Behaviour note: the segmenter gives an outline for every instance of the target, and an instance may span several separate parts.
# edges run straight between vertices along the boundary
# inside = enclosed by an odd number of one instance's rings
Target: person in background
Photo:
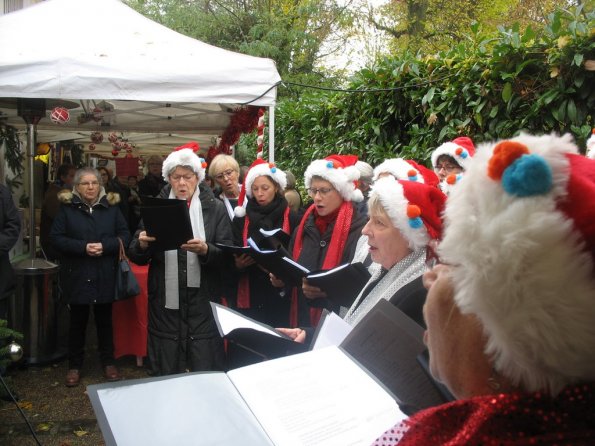
[[[475,153],[475,147],[473,141],[468,137],[463,136],[456,138],[451,142],[447,142],[441,145],[434,150],[431,155],[431,159],[434,170],[440,179],[440,187],[442,191],[448,195],[451,189],[462,177],[467,167]]]
[[[374,445],[522,445],[553,444],[583,446],[595,444],[595,311],[595,206],[591,205],[595,196],[595,161],[580,155],[570,135],[521,135],[515,138],[481,146],[466,171],[464,180],[451,193],[446,206],[444,237],[438,248],[440,262],[423,277],[428,293],[424,311],[427,328],[424,340],[430,351],[430,369],[433,376],[449,388],[458,400],[419,412],[382,435]]]
[[[129,205],[130,209],[129,216],[129,225],[131,229],[131,232],[136,230],[140,221],[140,211],[141,201],[138,189],[138,181],[136,176],[132,175],[127,177],[127,185],[129,189],[130,194],[129,199]]]
[[[284,196],[287,201],[289,206],[291,210],[301,216],[303,213],[303,204],[301,196],[296,189],[296,179],[294,175],[290,171],[285,171],[287,180],[287,184],[284,191]]]
[[[56,251],[50,244],[49,236],[53,221],[59,210],[60,206],[60,202],[58,198],[58,193],[65,189],[70,190],[72,189],[76,167],[71,164],[61,164],[56,171],[56,180],[50,184],[44,196],[41,210],[40,223],[40,245],[46,257],[51,260],[57,259],[58,255]]]
[[[162,188],[167,184],[162,175],[162,170],[163,158],[159,155],[151,155],[147,160],[147,173],[143,179],[138,182],[138,192],[141,197],[145,196],[156,197],[158,196]]]
[[[2,298],[4,293],[11,288],[14,275],[12,266],[9,257],[9,252],[17,241],[21,231],[21,222],[9,188],[0,183],[0,303],[6,302]],[[0,318],[5,319],[7,309],[0,306]]]
[[[351,261],[354,255],[357,241],[366,222],[366,218],[358,213],[354,203],[363,200],[362,192],[355,186],[360,173],[355,166],[357,155],[332,155],[322,159],[313,161],[305,171],[305,184],[313,203],[306,211],[298,227],[294,232],[290,241],[289,251],[292,255],[293,259],[311,271],[320,270],[327,270]],[[302,286],[288,290],[291,294],[290,326],[317,326],[323,307],[339,313],[340,308],[332,304],[321,289],[311,285],[304,279]],[[271,279],[274,286],[279,287],[286,285],[272,274]]]
[[[192,238],[175,250],[155,251],[150,244],[156,239],[147,235],[141,224],[129,248],[130,259],[138,265],[149,264],[148,283],[148,358],[152,374],[161,376],[189,371],[222,370],[226,367],[223,340],[219,335],[209,301],[219,301],[221,294],[220,269],[228,267],[227,257],[214,243],[231,245],[232,241],[231,225],[222,203],[215,198],[210,188],[202,182],[205,172],[206,162],[195,154],[199,151],[198,143],[192,142],[175,149],[163,163],[163,176],[169,184],[160,192],[160,198],[187,200],[193,233]]]
[[[241,187],[239,182],[240,170],[239,164],[231,155],[219,154],[213,158],[209,167],[208,174],[216,183],[221,192],[216,196],[224,203],[230,222],[234,217],[234,209],[237,204]]]
[[[358,181],[358,186],[357,186],[363,195],[363,200],[357,204],[357,209],[360,214],[367,216],[368,211],[368,207],[367,205],[370,188],[373,180],[373,175],[374,171],[371,165],[363,161],[358,160],[354,166],[360,171],[360,177]]]
[[[119,196],[118,206],[128,225],[130,221],[129,217],[130,211],[130,207],[128,199],[130,195],[128,187],[124,188],[119,181],[116,181],[113,176],[111,170],[106,167],[100,167],[97,169],[101,176],[102,185],[107,193],[111,192]],[[129,224],[129,229],[135,230],[137,228],[131,228]]]
[[[50,241],[58,253],[61,264],[60,272],[63,298],[70,306],[70,324],[68,338],[68,370],[65,382],[67,387],[79,386],[84,357],[85,337],[90,310],[93,309],[100,360],[105,378],[109,381],[115,381],[121,378],[114,361],[113,350],[112,317],[112,304],[114,300],[116,268],[119,254],[119,238],[126,247],[130,239],[128,225],[117,206],[120,196],[115,192],[106,193],[97,170],[88,167],[76,170],[73,191],[64,190],[59,193],[59,198],[62,204],[51,228]]]

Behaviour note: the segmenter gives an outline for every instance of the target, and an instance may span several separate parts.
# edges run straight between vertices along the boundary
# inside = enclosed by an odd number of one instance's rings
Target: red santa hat
[[[444,208],[446,197],[438,188],[414,181],[406,180],[397,180],[391,176],[379,178],[372,186],[370,196],[372,202],[376,197],[380,202],[394,225],[409,242],[410,248],[416,250],[427,246],[430,240],[436,240],[441,237],[442,229],[441,215]]]
[[[340,194],[345,201],[351,201],[358,202],[363,201],[363,194],[357,187],[357,181],[360,177],[360,171],[354,166],[358,160],[357,155],[331,155],[323,159],[313,161],[306,170],[305,175],[305,182],[306,188],[310,187],[311,181],[313,176],[320,177],[330,182],[333,186]]]
[[[412,160],[406,160],[402,158],[394,158],[392,159],[388,159],[383,162],[374,169],[374,181],[378,180],[381,174],[386,173],[393,175],[396,179],[414,181],[437,187],[439,183],[439,178],[433,171],[419,164]]]
[[[251,187],[256,178],[260,176],[268,176],[277,184],[282,191],[286,188],[287,182],[286,173],[275,166],[275,163],[270,163],[262,159],[258,158],[251,165],[244,179],[238,200],[238,205],[234,210],[234,214],[239,217],[244,217],[246,213],[244,203],[246,199],[245,197],[252,198],[252,194]]]
[[[594,129],[593,127],[591,136],[589,138],[586,143],[586,156],[592,159],[595,159],[595,127]]]
[[[465,171],[471,159],[475,154],[475,147],[472,140],[467,137],[458,137],[450,142],[447,142],[441,145],[432,152],[431,159],[433,167],[437,165],[438,158],[442,155],[447,155],[453,158],[458,165]]]
[[[482,145],[458,186],[450,194],[445,214],[446,233],[438,251],[447,264],[457,265],[451,272],[455,293],[455,301],[463,312],[475,314],[481,320],[487,339],[486,350],[497,372],[528,391],[547,390],[554,396],[567,384],[594,381],[595,374],[595,208],[592,204],[595,196],[595,161],[580,155],[570,135],[560,137],[556,135],[534,136],[523,134],[511,140]]]
[[[207,164],[205,160],[197,155],[199,148],[199,144],[195,142],[189,142],[175,148],[174,148],[164,161],[162,167],[162,175],[165,181],[169,182],[169,176],[176,167],[181,166],[189,168],[197,174],[199,184],[205,177],[205,171]]]

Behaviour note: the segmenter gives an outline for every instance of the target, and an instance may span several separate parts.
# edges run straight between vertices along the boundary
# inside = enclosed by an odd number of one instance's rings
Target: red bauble
[[[112,155],[115,157],[117,157],[119,155],[119,151],[114,149],[114,150],[111,151]]]
[[[108,136],[108,141],[113,144],[117,142],[118,140],[118,136],[115,132],[111,132]]]
[[[91,141],[96,144],[99,144],[103,142],[103,135],[101,132],[97,131],[93,132],[92,132],[90,136]]]
[[[125,156],[125,158],[133,158],[133,157],[132,153],[127,153]]]
[[[90,143],[88,147],[88,149],[92,151],[96,149],[96,144],[94,143]]]
[[[103,111],[101,108],[97,107],[93,109],[92,113],[92,117],[93,121],[98,122],[102,120],[103,116]]]
[[[63,107],[55,107],[52,111],[50,117],[50,118],[54,123],[59,124],[63,124],[69,121],[70,117],[69,110]]]

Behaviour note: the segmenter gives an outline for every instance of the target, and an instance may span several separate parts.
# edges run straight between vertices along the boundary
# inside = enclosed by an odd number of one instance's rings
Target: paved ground
[[[96,350],[96,341],[93,335],[95,325],[91,325],[88,337],[85,362],[82,373],[81,386],[70,388],[63,386],[68,362],[64,360],[57,363],[40,366],[20,367],[13,367],[7,372],[9,385],[16,393],[19,399],[19,404],[36,433],[41,444],[47,446],[103,445],[103,439],[96,422],[95,415],[86,393],[86,385],[104,382]],[[0,400],[0,446],[25,446],[37,444],[14,404]],[[146,369],[137,367],[135,357],[129,356],[116,361],[121,373],[125,379],[147,378]]]

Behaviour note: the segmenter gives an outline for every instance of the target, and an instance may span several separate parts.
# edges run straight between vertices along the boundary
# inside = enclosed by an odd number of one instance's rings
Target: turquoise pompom
[[[418,178],[417,175],[413,175],[408,177],[409,181],[411,181],[416,182]]]
[[[333,168],[333,164],[332,161],[328,161],[327,164],[327,168]]]
[[[468,152],[465,150],[463,150],[460,155],[461,158],[466,159],[468,156]]]
[[[277,171],[276,167],[272,167],[271,170],[271,171],[273,174],[276,173],[276,169]]]
[[[524,197],[547,194],[553,186],[552,170],[544,158],[536,154],[530,155],[524,155],[517,159],[509,166],[504,171],[502,178],[502,185],[504,189],[508,194],[520,197]]]
[[[421,218],[420,217],[416,217],[414,218],[410,218],[409,221],[409,226],[414,229],[417,229],[423,226],[423,222]]]

